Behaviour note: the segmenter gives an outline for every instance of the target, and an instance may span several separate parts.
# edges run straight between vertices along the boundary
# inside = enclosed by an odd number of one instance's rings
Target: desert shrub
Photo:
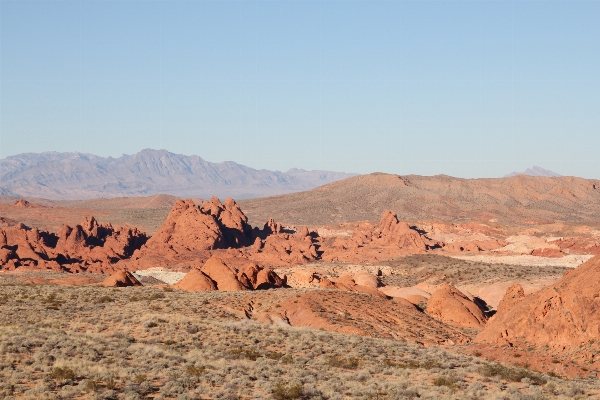
[[[146,381],[147,381],[147,376],[144,374],[139,374],[135,376],[133,380],[134,382],[135,383],[139,385],[140,384]]]
[[[277,382],[273,389],[273,397],[280,400],[293,399],[297,399],[302,397],[303,395],[302,385],[299,383],[288,384],[281,382]]]
[[[435,386],[444,386],[454,390],[457,388],[456,382],[453,379],[446,377],[441,376],[436,378],[431,383]]]
[[[280,353],[276,351],[267,351],[264,355],[265,357],[270,359],[277,360],[281,359],[284,355],[283,353]]]
[[[72,380],[75,378],[75,374],[73,370],[71,368],[65,367],[56,367],[52,370],[50,375],[52,379],[59,381],[63,381]]]
[[[204,373],[206,369],[206,368],[202,366],[200,367],[192,366],[188,366],[186,369],[186,374],[190,376],[197,377],[198,377]]]
[[[326,361],[326,364],[335,367],[347,369],[357,369],[359,365],[359,359],[351,357],[347,358],[336,356],[329,356]]]
[[[243,357],[250,360],[255,361],[260,357],[261,357],[261,355],[256,349],[252,348],[239,348],[231,350],[230,349],[229,354],[230,354],[236,358],[240,358]]]
[[[109,296],[105,295],[100,297],[96,300],[96,303],[100,303],[99,304],[103,303],[114,302],[114,299]]]
[[[293,357],[289,354],[282,357],[281,357],[279,361],[284,364],[292,364],[293,362]]]
[[[529,378],[533,384],[540,385],[545,384],[547,380],[537,373],[521,368],[508,367],[500,364],[486,364],[479,370],[480,374],[488,377],[497,376],[507,381],[516,382],[521,382],[523,378]]]
[[[113,390],[117,387],[117,381],[113,375],[110,375],[106,377],[104,381],[106,388]]]
[[[84,391],[85,390],[91,392],[95,392],[98,390],[99,386],[97,382],[95,380],[91,379],[86,379],[83,384]]]

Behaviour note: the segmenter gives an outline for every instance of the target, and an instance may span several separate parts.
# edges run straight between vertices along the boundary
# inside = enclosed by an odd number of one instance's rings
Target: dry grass
[[[478,358],[453,353],[438,347],[425,347],[404,342],[282,326],[264,325],[233,315],[229,307],[244,302],[245,294],[237,292],[211,292],[189,293],[144,287],[115,289],[92,286],[83,287],[35,286],[20,284],[5,276],[0,278],[0,398],[57,399],[95,398],[102,399],[238,399],[261,398],[291,399],[296,398],[331,399],[483,399],[490,398],[539,399],[551,397],[567,399],[599,393],[595,382],[566,381],[525,370],[503,374],[501,368]],[[278,291],[269,291],[263,296],[277,296]]]
[[[434,276],[444,275],[443,281],[452,285],[464,285],[484,282],[488,283],[524,279],[546,278],[553,277],[559,278],[570,269],[556,266],[537,267],[482,263],[462,260],[435,254],[418,254],[379,263],[392,267],[394,274],[381,277],[385,285],[402,287],[413,286]]]

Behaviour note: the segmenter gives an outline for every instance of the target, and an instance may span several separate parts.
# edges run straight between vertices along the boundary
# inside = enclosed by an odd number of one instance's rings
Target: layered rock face
[[[481,328],[485,325],[487,318],[481,309],[463,293],[457,289],[447,284],[443,284],[433,293],[427,303],[426,313],[436,319],[454,326],[469,328]]]
[[[21,224],[0,231],[0,269],[9,270],[20,269],[40,269],[61,270],[71,272],[96,272],[103,273],[116,271],[116,262],[129,257],[147,241],[146,235],[134,228],[121,227],[113,228],[111,224],[99,224],[93,216],[85,219],[82,223],[72,227],[65,225],[56,233],[40,231],[36,228],[31,229]]]
[[[596,256],[574,270],[568,271],[560,281],[537,292],[522,298],[519,289],[512,288],[503,300],[498,312],[475,340],[479,343],[514,346],[528,345],[547,346],[552,352],[561,352],[569,350],[577,350],[581,346],[597,340],[600,334],[600,272],[600,257]],[[513,306],[507,306],[510,298]],[[520,301],[513,301],[520,298]]]

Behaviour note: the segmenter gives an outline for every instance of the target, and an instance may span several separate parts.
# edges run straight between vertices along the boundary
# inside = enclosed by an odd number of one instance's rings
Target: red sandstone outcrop
[[[419,233],[411,228],[406,222],[398,220],[397,214],[387,210],[382,217],[378,227],[375,232],[380,243],[392,244],[404,249],[411,249],[419,251],[425,251],[428,247],[427,245]]]
[[[295,326],[301,326],[343,333],[386,338],[428,345],[435,344],[455,344],[468,342],[469,338],[461,330],[445,324],[434,319],[419,311],[416,307],[404,300],[393,301],[377,296],[368,296],[346,291],[335,291],[329,292],[312,290],[292,296],[281,303],[279,310],[284,313],[290,325]]]
[[[28,201],[23,199],[19,199],[12,205],[15,207],[19,207],[28,208],[34,206]]]
[[[139,286],[143,286],[129,271],[121,270],[114,273],[110,276],[105,279],[101,284],[102,286],[107,287],[118,287]]]
[[[146,235],[134,228],[114,228],[109,224],[99,224],[92,216],[83,220],[82,224],[72,227],[65,225],[56,233],[41,231],[36,228],[31,229],[21,224],[0,231],[0,269],[9,270],[19,269],[40,270],[50,269],[72,272],[97,272],[101,273],[112,272],[118,269],[115,265],[118,261],[127,258],[147,240]]]
[[[377,276],[366,272],[360,272],[353,275],[353,279],[356,284],[357,285],[374,288],[378,288],[381,284]]]
[[[174,288],[189,291],[214,290],[230,291],[241,290],[260,290],[285,287],[286,283],[286,277],[280,278],[275,272],[268,268],[263,268],[253,263],[248,263],[243,267],[239,269],[227,264],[216,256],[212,256],[200,269],[194,268],[187,273],[183,279],[172,286]]]
[[[600,257],[596,256],[574,270],[568,271],[560,281],[526,297],[511,307],[503,307],[477,337],[476,342],[481,343],[507,345],[511,346],[530,345],[547,346],[552,352],[563,352],[597,340],[600,333],[600,288],[598,284],[600,280]]]
[[[176,283],[172,285],[173,288],[182,290],[187,291],[196,291],[217,290],[217,287],[214,281],[199,269],[193,268],[185,275],[183,279]]]
[[[228,291],[247,290],[250,288],[239,281],[236,275],[236,271],[228,266],[221,260],[214,256],[207,260],[201,269],[202,272],[215,282],[218,290]]]
[[[153,265],[180,266],[184,271],[190,263],[204,262],[215,254],[230,267],[244,266],[250,260],[262,265],[280,266],[303,263],[314,260],[319,256],[308,231],[302,231],[300,235],[286,234],[280,225],[271,219],[262,230],[250,227],[247,222],[247,218],[234,200],[227,198],[223,204],[215,196],[209,201],[205,201],[200,208],[191,200],[177,200],[166,220],[156,233],[133,257],[127,265],[131,269],[143,269]],[[247,276],[239,276],[235,279],[245,287],[251,287]],[[274,277],[265,275],[265,283]]]
[[[457,289],[447,284],[443,284],[433,293],[427,303],[426,313],[436,319],[454,326],[469,328],[482,328],[488,319],[480,308],[464,294]]]
[[[505,294],[502,299],[498,305],[496,314],[503,313],[513,308],[514,306],[525,298],[525,293],[523,287],[519,284],[512,284],[507,290]]]
[[[334,281],[326,278],[321,278],[320,283],[320,288],[342,290],[363,293],[383,298],[387,298],[386,294],[372,287],[357,285],[353,278],[349,275],[345,275]]]

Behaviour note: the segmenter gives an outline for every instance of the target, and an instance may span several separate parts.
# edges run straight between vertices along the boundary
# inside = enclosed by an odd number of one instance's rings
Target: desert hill
[[[394,210],[402,220],[433,219],[453,221],[498,219],[502,222],[540,222],[562,221],[591,223],[600,221],[600,181],[571,177],[534,177],[522,175],[508,178],[488,179],[462,179],[443,175],[433,176],[422,176],[414,175],[402,176],[378,173],[349,178],[313,189],[309,191],[265,198],[239,201],[251,223],[271,217],[283,223],[310,226],[362,220],[377,220],[386,209]]]
[[[50,152],[21,154],[0,160],[0,195],[18,197],[40,197],[50,199],[88,199],[98,197],[146,196],[164,193],[180,196],[209,198],[214,195],[247,198],[273,195],[310,189],[337,180],[349,177],[353,174],[324,171],[307,171],[293,168],[285,172],[255,169],[232,162],[211,163],[196,155],[188,156],[161,150],[145,149],[134,155],[124,155],[117,158],[96,156],[91,154]]]

